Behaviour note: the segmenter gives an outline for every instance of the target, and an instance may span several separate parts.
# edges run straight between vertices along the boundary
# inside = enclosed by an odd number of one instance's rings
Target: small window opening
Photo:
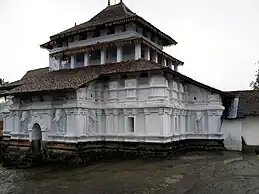
[[[196,97],[192,98],[195,100],[196,100]]]
[[[113,27],[112,27],[108,28],[108,30],[107,35],[114,34],[115,34],[115,28]]]
[[[134,132],[134,117],[129,117],[129,132]]]

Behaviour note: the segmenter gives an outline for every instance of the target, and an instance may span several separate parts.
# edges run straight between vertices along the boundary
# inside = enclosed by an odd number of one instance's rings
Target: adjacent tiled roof
[[[54,35],[50,37],[51,41],[40,46],[44,47],[43,48],[47,46],[50,42],[59,38],[62,38],[66,36],[75,35],[79,33],[88,31],[93,30],[98,26],[104,25],[106,26],[120,24],[131,22],[137,22],[142,24],[146,26],[162,37],[167,41],[166,45],[175,44],[177,44],[177,42],[169,36],[164,33],[142,18],[130,10],[124,3],[120,2],[120,3],[113,5],[107,7],[87,22],[80,24]]]
[[[255,116],[259,115],[259,90],[246,90],[242,91],[234,91],[228,92],[237,97],[239,97],[237,112],[237,118],[241,118],[247,116]]]
[[[218,93],[224,95],[228,95],[221,91],[196,81],[186,76],[167,67],[161,65],[154,62],[141,59],[138,60],[133,60],[114,63],[102,65],[89,66],[80,68],[72,69],[65,69],[57,71],[51,71],[47,68],[45,68],[29,71],[19,82],[18,86],[9,90],[0,96],[12,95],[14,94],[25,93],[38,92],[59,90],[63,90],[76,89],[88,83],[101,77],[106,75],[127,73],[136,72],[161,71],[169,73],[175,76],[188,83],[190,83],[206,89],[210,91]]]
[[[22,84],[10,90],[1,95],[4,95],[22,93],[37,92],[59,90],[72,89],[76,89],[83,85],[88,83],[98,78],[99,76],[108,75],[115,73],[126,73],[144,71],[157,70],[165,68],[158,64],[153,62],[142,60],[130,60],[130,61],[101,65],[89,66],[80,68],[72,69],[65,69],[57,71],[50,71],[46,68],[30,71],[19,81]]]

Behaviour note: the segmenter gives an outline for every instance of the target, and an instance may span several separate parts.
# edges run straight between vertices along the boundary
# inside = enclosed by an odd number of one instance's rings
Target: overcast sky
[[[255,72],[259,66],[256,62],[259,61],[259,0],[159,0],[124,0],[124,3],[133,11],[169,35],[177,41],[178,45],[164,49],[171,55],[185,62],[184,66],[179,68],[180,72],[197,80],[213,87],[223,90],[249,89],[249,84],[254,78]],[[107,6],[107,0],[0,0],[0,77],[10,81],[14,81],[21,78],[28,70],[48,66],[48,52],[40,48],[39,45],[48,41],[50,36],[73,26],[75,22],[78,24],[88,20]],[[116,0],[111,0],[112,5]]]

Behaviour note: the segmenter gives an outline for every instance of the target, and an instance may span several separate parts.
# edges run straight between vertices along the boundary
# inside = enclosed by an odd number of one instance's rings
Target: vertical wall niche
[[[128,126],[129,132],[135,132],[135,118],[133,117],[128,117]]]

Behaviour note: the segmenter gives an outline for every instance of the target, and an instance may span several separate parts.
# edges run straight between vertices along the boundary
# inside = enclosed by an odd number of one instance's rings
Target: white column
[[[72,70],[75,66],[75,56],[73,54],[71,57],[71,63],[70,66]]]
[[[117,62],[119,62],[123,61],[123,50],[121,46],[118,46],[117,49]]]
[[[166,61],[168,62],[168,67],[172,69],[172,65],[173,67],[172,63],[173,64],[171,60]]]
[[[89,53],[84,53],[84,66],[88,66],[89,64]]]
[[[97,133],[100,133],[98,134],[102,133],[102,110],[97,110]]]
[[[166,66],[166,62],[164,57],[162,55],[162,65],[165,66]]]
[[[57,57],[56,62],[57,60],[57,68],[58,70],[61,69],[61,57]]]
[[[156,52],[153,52],[152,55],[153,61],[157,63],[158,63],[158,56]]]
[[[145,49],[144,57],[146,60],[150,60],[150,49],[151,48],[147,47]]]
[[[178,71],[178,65],[174,65],[174,71]]]
[[[106,49],[102,49],[101,52],[101,64],[105,64],[106,62]]]
[[[135,60],[142,58],[141,57],[141,43],[137,43],[135,46]]]

